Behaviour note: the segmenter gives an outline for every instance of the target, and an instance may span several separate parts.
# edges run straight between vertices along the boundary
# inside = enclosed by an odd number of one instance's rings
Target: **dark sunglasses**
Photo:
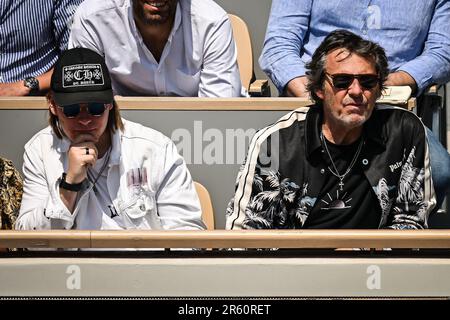
[[[92,102],[91,103],[87,103],[87,109],[88,113],[93,116],[99,117],[103,114],[107,106],[108,105],[104,103]],[[68,118],[74,118],[78,116],[81,111],[81,105],[79,104],[70,104],[72,105],[66,105],[60,107],[62,108],[64,115]]]
[[[324,73],[332,80],[331,83],[334,88],[341,90],[348,89],[353,82],[355,78],[358,79],[359,83],[361,87],[367,90],[372,89],[378,85],[380,80],[378,75],[370,74],[334,74]]]

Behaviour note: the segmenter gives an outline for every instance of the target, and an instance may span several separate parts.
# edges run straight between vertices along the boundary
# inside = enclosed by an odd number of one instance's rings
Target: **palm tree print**
[[[394,214],[394,219],[392,224],[392,228],[405,229],[423,228],[421,222],[426,215],[427,206],[424,200],[424,192],[423,188],[424,178],[424,168],[420,169],[414,166],[415,154],[416,148],[413,147],[405,163],[404,163],[400,178],[396,204],[393,210]]]
[[[381,218],[380,225],[384,225],[387,221],[387,219],[391,210],[392,205],[394,201],[394,197],[389,195],[390,190],[392,190],[396,188],[393,186],[389,187],[385,178],[381,178],[383,179],[380,179],[377,186],[373,187],[373,189],[379,201],[382,213]]]
[[[246,209],[246,216],[243,222],[243,228],[250,229],[266,229],[270,228],[283,229],[301,228],[314,204],[316,199],[306,195],[308,190],[307,184],[304,184],[301,188],[294,182],[287,178],[280,179],[280,173],[270,170],[262,169],[255,177],[253,185],[253,192],[254,196]]]

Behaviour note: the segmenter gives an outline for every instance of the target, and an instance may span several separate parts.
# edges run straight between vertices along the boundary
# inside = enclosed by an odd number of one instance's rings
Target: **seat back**
[[[214,215],[211,198],[208,191],[203,185],[198,182],[194,181],[194,184],[200,201],[202,213],[202,219],[205,224],[207,228],[207,230],[214,230]]]
[[[249,30],[244,20],[237,16],[232,14],[228,14],[233,30],[233,34],[235,41],[237,49],[237,57],[241,80],[243,86],[248,90],[250,86],[251,82],[253,78],[253,56],[251,40]]]

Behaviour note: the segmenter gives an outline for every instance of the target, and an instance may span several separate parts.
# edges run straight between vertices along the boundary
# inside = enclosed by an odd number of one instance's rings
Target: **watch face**
[[[33,91],[38,91],[39,89],[39,81],[34,77],[29,77],[24,80],[24,86],[25,86],[29,88]]]

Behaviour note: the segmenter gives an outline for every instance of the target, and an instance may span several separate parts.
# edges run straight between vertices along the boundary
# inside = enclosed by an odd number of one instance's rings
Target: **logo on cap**
[[[102,68],[100,64],[78,64],[76,65],[64,66],[62,71],[63,73],[63,88],[78,87],[90,86],[97,85],[104,85],[104,80],[103,75]]]

